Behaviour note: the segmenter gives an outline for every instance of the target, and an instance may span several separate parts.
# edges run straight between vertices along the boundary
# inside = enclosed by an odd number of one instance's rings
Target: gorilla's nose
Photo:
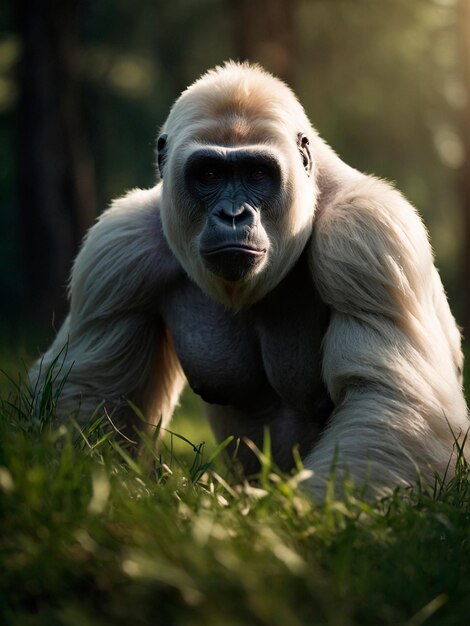
[[[219,203],[214,212],[215,217],[226,225],[236,227],[247,225],[251,225],[254,221],[256,213],[255,209],[249,204],[245,202],[241,203],[238,203],[226,200]]]

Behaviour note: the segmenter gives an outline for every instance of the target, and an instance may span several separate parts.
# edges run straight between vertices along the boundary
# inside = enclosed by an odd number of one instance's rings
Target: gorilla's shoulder
[[[179,265],[169,247],[163,229],[160,211],[161,195],[161,184],[149,189],[134,189],[123,196],[113,201],[110,207],[98,218],[97,222],[88,235],[88,240],[98,239],[101,250],[114,249],[118,243],[122,248],[122,253],[130,257],[134,256],[141,257],[149,256],[155,259],[155,255],[171,263],[172,260]]]
[[[313,236],[311,263],[318,287],[327,302],[342,312],[360,311],[385,314],[394,318],[403,311],[404,303],[408,303],[407,308],[422,294],[423,287],[429,283],[433,266],[432,255],[426,231],[418,214],[408,201],[389,183],[371,176],[364,176],[341,189],[329,205],[323,207],[316,220]]]
[[[113,289],[122,290],[124,286],[133,293],[137,293],[143,284],[152,284],[157,291],[185,275],[183,269],[169,247],[163,231],[159,207],[160,203],[160,185],[148,190],[136,189],[114,201],[108,209],[103,212],[89,232],[74,265],[72,276],[72,289],[78,289],[80,285],[94,283],[104,289],[106,284]]]

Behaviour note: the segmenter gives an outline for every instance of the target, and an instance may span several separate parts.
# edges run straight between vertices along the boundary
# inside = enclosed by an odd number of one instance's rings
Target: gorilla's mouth
[[[259,249],[244,245],[238,245],[231,244],[224,246],[202,250],[201,254],[209,270],[215,274],[226,280],[234,282],[242,279],[262,261],[266,254],[266,249]]]

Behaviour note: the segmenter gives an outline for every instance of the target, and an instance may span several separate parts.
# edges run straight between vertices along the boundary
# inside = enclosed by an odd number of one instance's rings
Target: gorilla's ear
[[[166,147],[168,134],[163,134],[159,136],[157,143],[157,162],[160,173],[161,178],[163,178],[163,174],[164,166],[166,158]]]
[[[304,168],[308,175],[310,175],[312,167],[312,161],[309,146],[309,140],[307,136],[303,133],[297,133],[297,144],[301,155]]]

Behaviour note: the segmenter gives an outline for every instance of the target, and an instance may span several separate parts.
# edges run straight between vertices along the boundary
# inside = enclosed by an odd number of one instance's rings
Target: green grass
[[[191,397],[186,397],[173,429],[195,445],[171,435],[157,451],[149,442],[144,455],[137,460],[113,435],[105,437],[99,427],[77,439],[73,426],[57,426],[46,417],[33,425],[18,414],[19,401],[5,402],[9,392],[4,388],[0,416],[0,625],[10,626],[129,626],[212,626],[417,625],[460,626],[467,623],[470,610],[470,491],[466,464],[460,463],[457,478],[444,488],[398,492],[383,502],[365,503],[350,495],[340,502],[333,498],[319,508],[302,491],[302,475],[286,476],[273,471],[268,449],[261,453],[262,469],[256,486],[236,479],[230,465],[224,464],[208,433],[194,427],[198,408]]]

